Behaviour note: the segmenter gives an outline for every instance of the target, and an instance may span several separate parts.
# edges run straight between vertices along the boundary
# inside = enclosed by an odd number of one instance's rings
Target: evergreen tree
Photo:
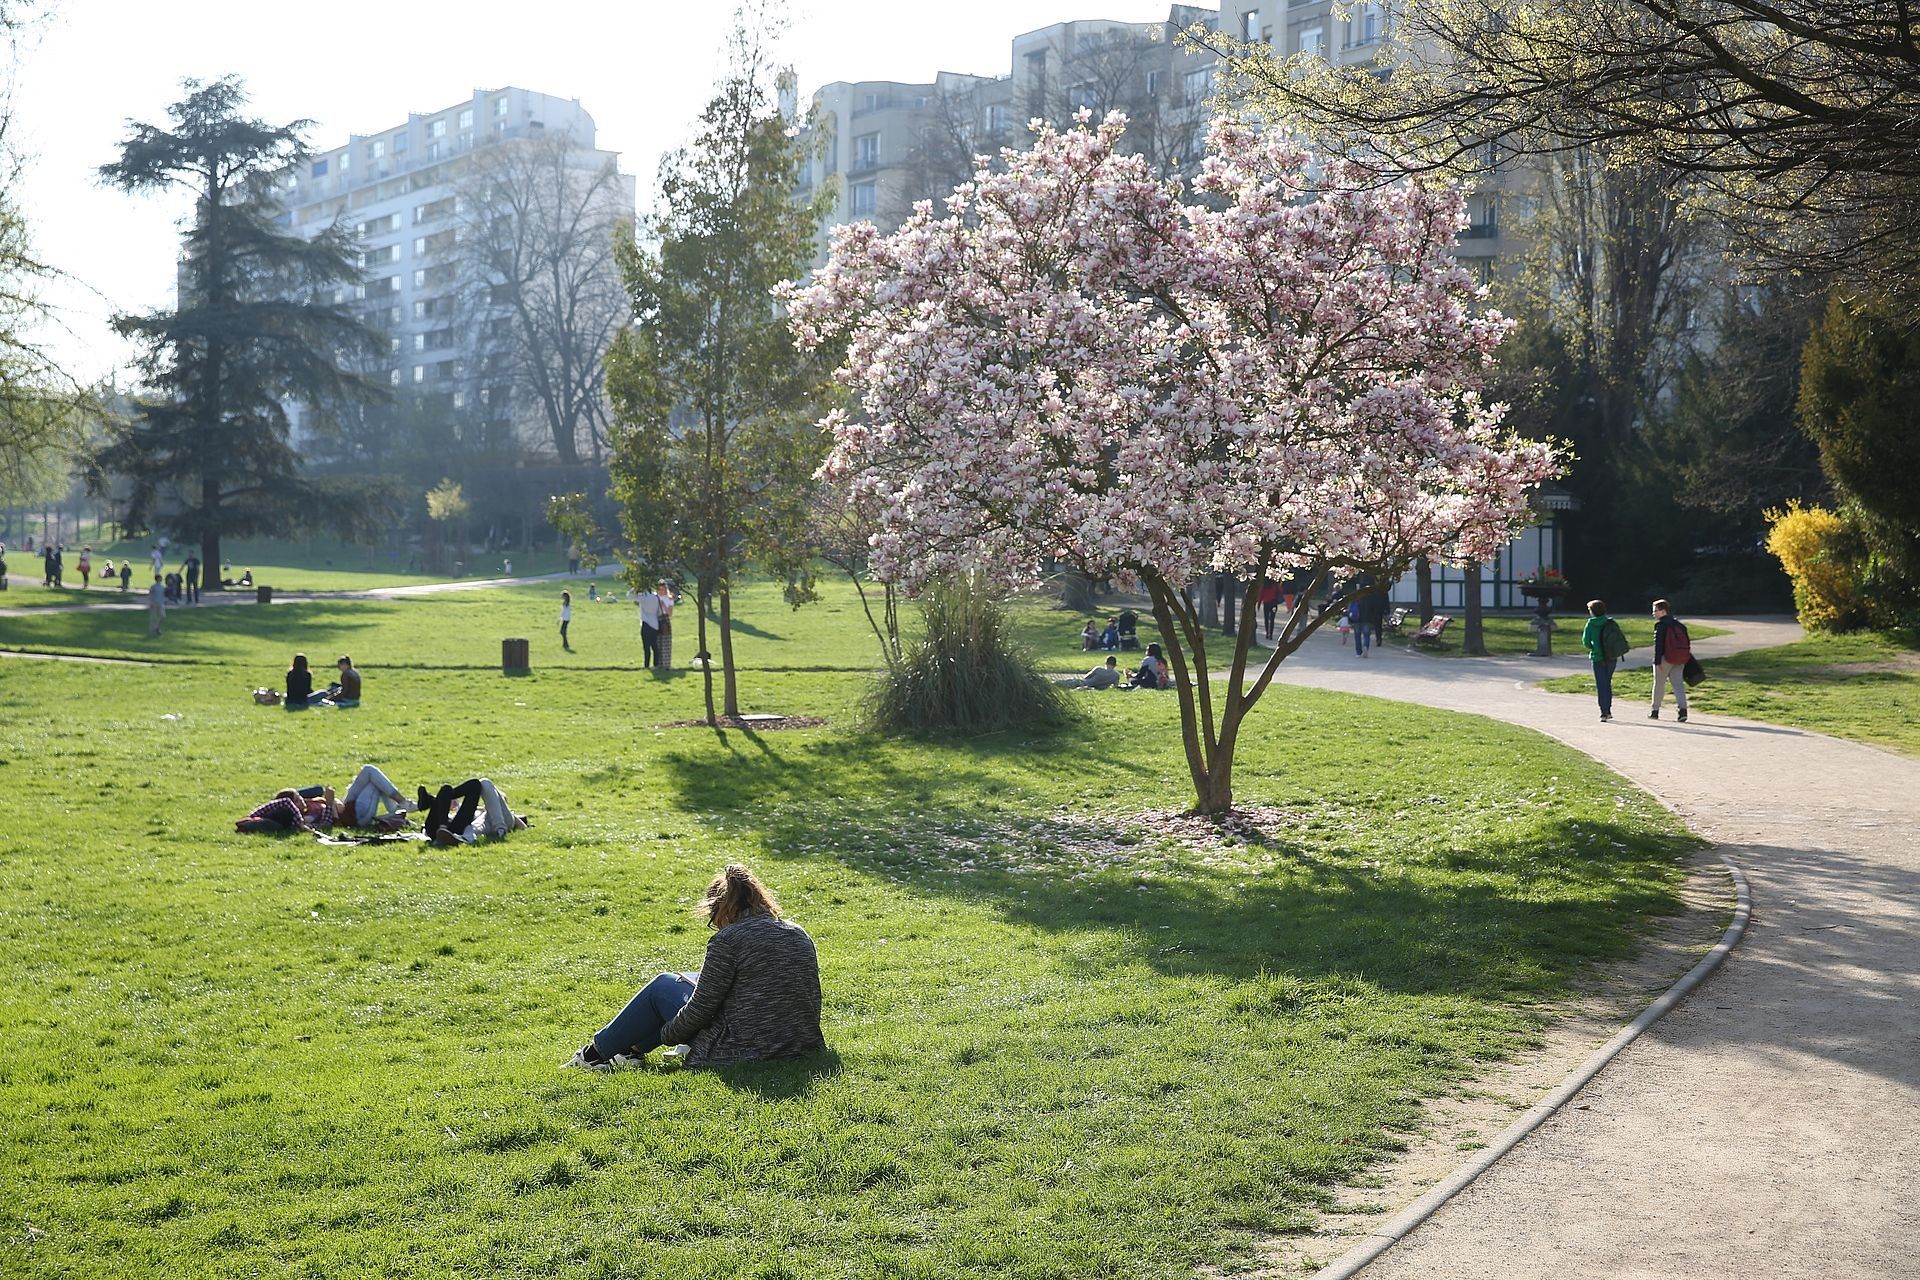
[[[790,603],[812,596],[809,499],[812,473],[825,449],[815,422],[832,358],[799,353],[775,299],[775,289],[806,273],[825,206],[793,200],[805,157],[795,129],[779,110],[776,83],[759,38],[764,22],[742,20],[728,73],[700,118],[697,140],[664,160],[659,181],[663,208],[648,225],[647,246],[622,241],[615,250],[637,323],[615,337],[606,370],[615,416],[611,469],[628,541],[629,578],[644,589],[659,572],[691,577],[697,604],[699,650],[707,654],[709,608],[717,607],[722,716],[739,715],[732,639],[731,584],[749,563],[788,580]],[[703,669],[708,720],[717,721],[711,661]]]
[[[191,195],[174,308],[115,317],[115,329],[139,344],[145,387],[131,420],[94,459],[95,484],[114,474],[129,481],[125,523],[198,543],[210,577],[217,582],[223,536],[284,536],[315,528],[355,533],[383,506],[381,489],[362,483],[323,485],[303,478],[301,459],[290,440],[289,404],[303,403],[321,423],[339,405],[371,402],[385,393],[374,381],[343,366],[377,349],[378,336],[332,298],[360,280],[349,233],[338,225],[308,239],[281,226],[276,175],[309,157],[300,135],[306,121],[276,127],[242,115],[247,96],[231,76],[208,84],[185,81],[186,96],[168,109],[169,127],[132,122],[119,159],[100,168],[103,182],[133,194],[183,191]]]
[[[1916,430],[1916,405],[1920,403],[1920,332],[1915,331],[1912,301],[1897,295],[1871,295],[1849,300],[1836,293],[1804,349],[1797,408],[1800,424],[1819,449],[1821,465],[1836,491],[1847,501],[1843,514],[1865,542],[1868,553],[1864,585],[1869,613],[1882,625],[1920,632],[1920,474],[1920,430]]]

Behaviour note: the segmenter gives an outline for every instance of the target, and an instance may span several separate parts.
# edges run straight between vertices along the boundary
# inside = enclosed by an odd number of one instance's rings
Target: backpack
[[[1633,648],[1615,618],[1609,618],[1603,628],[1599,638],[1602,659],[1606,661],[1617,661]]]
[[[1669,623],[1666,634],[1662,661],[1670,665],[1684,665],[1691,657],[1690,636],[1685,626],[1676,620]]]

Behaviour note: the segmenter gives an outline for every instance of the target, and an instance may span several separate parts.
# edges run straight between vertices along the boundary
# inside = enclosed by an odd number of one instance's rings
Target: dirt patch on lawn
[[[802,715],[749,714],[738,716],[720,716],[715,724],[704,720],[687,720],[668,722],[657,727],[666,728],[716,728],[749,731],[771,731],[820,728],[828,723],[823,717]]]
[[[1537,1043],[1423,1105],[1423,1123],[1417,1132],[1405,1135],[1406,1149],[1349,1183],[1333,1188],[1335,1203],[1309,1232],[1271,1238],[1263,1243],[1255,1266],[1235,1276],[1294,1277],[1310,1275],[1374,1232],[1494,1138],[1545,1095],[1704,956],[1721,938],[1735,902],[1732,882],[1714,850],[1704,850],[1690,861],[1679,915],[1660,918],[1635,958],[1590,973],[1571,998],[1539,1009],[1543,1022]]]

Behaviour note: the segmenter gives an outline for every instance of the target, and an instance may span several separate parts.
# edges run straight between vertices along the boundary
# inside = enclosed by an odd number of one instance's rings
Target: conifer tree
[[[230,77],[204,84],[189,80],[165,127],[132,121],[119,158],[98,171],[104,183],[133,194],[183,192],[191,195],[174,307],[115,317],[115,330],[139,344],[144,388],[131,419],[94,458],[95,484],[114,474],[129,481],[125,523],[197,543],[210,576],[217,582],[221,539],[240,536],[285,536],[317,527],[351,534],[384,505],[378,484],[325,485],[306,479],[290,434],[290,404],[304,404],[322,425],[333,407],[380,398],[384,390],[350,365],[374,351],[379,337],[334,297],[360,280],[349,232],[339,225],[307,239],[284,227],[275,188],[278,174],[309,159],[300,121],[277,127],[243,114],[247,96],[239,81]]]

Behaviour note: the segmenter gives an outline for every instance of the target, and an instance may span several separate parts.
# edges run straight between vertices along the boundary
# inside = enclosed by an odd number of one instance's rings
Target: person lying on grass
[[[526,818],[512,811],[504,794],[488,778],[471,778],[454,786],[441,786],[433,796],[423,787],[418,788],[417,798],[424,815],[424,829],[428,838],[438,845],[450,846],[462,843],[475,843],[481,834],[496,839],[504,838],[511,831],[524,829],[530,824]]]
[[[274,798],[236,823],[237,832],[275,833],[334,826],[393,831],[405,826],[407,806],[404,796],[377,766],[363,765],[338,802],[332,787],[323,785],[282,789]],[[388,812],[380,812],[383,802]]]
[[[597,1071],[639,1064],[647,1053],[662,1045],[688,1045],[685,1066],[705,1066],[803,1056],[826,1048],[821,1026],[822,993],[815,945],[803,928],[785,919],[774,896],[745,865],[729,864],[708,885],[700,908],[714,932],[708,941],[702,969],[695,973],[662,973],[650,981],[564,1065]]]

